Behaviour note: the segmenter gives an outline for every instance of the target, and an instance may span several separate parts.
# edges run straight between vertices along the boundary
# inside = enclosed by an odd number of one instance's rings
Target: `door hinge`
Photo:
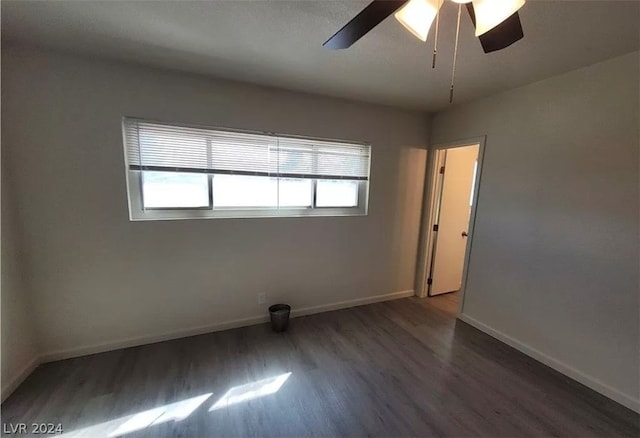
[[[433,227],[433,231],[436,231],[437,233],[438,229],[438,224],[434,224]]]
[[[431,285],[433,281],[433,280],[432,278],[428,278],[427,281],[427,285]]]
[[[444,174],[445,170],[445,168],[446,167],[442,166],[441,165],[439,173],[442,174]]]

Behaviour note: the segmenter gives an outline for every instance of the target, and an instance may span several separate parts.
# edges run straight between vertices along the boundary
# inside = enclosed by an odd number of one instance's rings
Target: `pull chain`
[[[456,34],[454,51],[453,64],[451,80],[450,94],[449,99],[449,103],[453,103],[454,83],[456,66],[458,47],[460,25],[460,21],[462,4],[459,5],[457,20]]]
[[[436,20],[435,29],[434,48],[433,50],[432,69],[434,69],[436,64],[437,48],[438,37],[439,25],[439,18],[441,1],[438,1],[437,8]]]

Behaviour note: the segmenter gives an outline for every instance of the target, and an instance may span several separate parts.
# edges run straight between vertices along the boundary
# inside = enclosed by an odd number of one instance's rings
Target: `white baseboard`
[[[18,373],[18,374],[11,379],[7,383],[3,383],[1,390],[0,398],[3,403],[9,395],[34,371],[41,362],[39,356],[34,356]]]
[[[363,305],[386,301],[414,296],[415,294],[414,290],[405,290],[386,294],[368,297],[342,301],[324,305],[313,306],[292,310],[292,317],[298,317],[318,313]]]
[[[268,322],[268,315],[261,315],[245,318],[232,320],[214,324],[178,330],[157,335],[135,337],[116,341],[44,353],[40,358],[40,363],[55,361],[136,346],[203,334]],[[315,306],[293,309],[291,316],[292,318],[345,308],[413,296],[414,290],[407,290],[392,293],[343,301]]]
[[[629,395],[625,394],[601,381],[578,370],[560,361],[549,356],[544,353],[481,322],[465,314],[460,314],[458,318],[485,333],[497,339],[559,372],[634,411],[640,413],[640,400],[636,399]]]
[[[218,331],[253,325],[263,323],[268,321],[268,316],[257,316],[253,317],[232,320],[205,326],[195,327],[168,332],[156,335],[149,335],[124,339],[116,341],[84,346],[44,353],[41,357],[41,363],[50,362],[94,354],[120,349],[187,337]]]

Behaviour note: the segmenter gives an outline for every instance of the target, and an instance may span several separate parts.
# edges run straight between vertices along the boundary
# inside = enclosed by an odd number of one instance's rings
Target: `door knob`
[[[465,231],[464,230],[461,234],[462,237],[468,237],[468,233]]]

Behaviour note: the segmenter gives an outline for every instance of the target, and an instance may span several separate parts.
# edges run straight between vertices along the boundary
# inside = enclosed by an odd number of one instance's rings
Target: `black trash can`
[[[272,329],[276,332],[282,332],[286,330],[288,326],[289,319],[291,307],[286,304],[275,304],[269,307],[270,316]]]

